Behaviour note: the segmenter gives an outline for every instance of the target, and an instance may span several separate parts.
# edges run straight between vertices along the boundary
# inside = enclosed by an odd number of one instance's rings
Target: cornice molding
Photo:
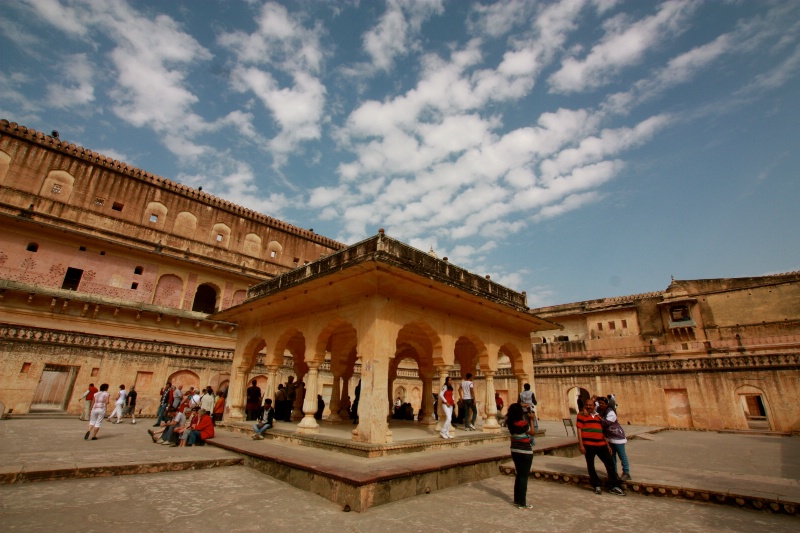
[[[797,370],[800,366],[800,353],[791,354],[774,354],[677,359],[647,361],[586,363],[573,365],[561,364],[538,364],[535,369],[536,379],[580,376],[661,374],[755,371],[788,369]]]

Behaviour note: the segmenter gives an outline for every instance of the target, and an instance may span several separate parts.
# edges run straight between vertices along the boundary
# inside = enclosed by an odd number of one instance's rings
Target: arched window
[[[29,243],[26,249],[27,251],[32,252],[37,252],[39,247],[38,243],[32,242],[30,243]]]
[[[217,290],[209,284],[202,284],[197,289],[192,307],[192,311],[206,313],[210,314],[216,312]]]

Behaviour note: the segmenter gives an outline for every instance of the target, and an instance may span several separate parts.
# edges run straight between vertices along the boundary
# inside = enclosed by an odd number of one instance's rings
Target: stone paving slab
[[[378,506],[363,513],[343,512],[341,507],[321,497],[245,467],[233,467],[114,478],[81,479],[0,486],[0,529],[5,533],[142,533],[173,533],[177,531],[252,533],[296,533],[306,531],[316,533],[518,533],[587,533],[587,523],[598,523],[596,529],[605,533],[797,533],[800,521],[797,517],[669,498],[595,496],[576,487],[530,480],[527,501],[535,507],[529,511],[512,508],[513,478],[499,476]]]
[[[646,494],[701,498],[711,501],[778,510],[792,514],[800,510],[800,439],[793,437],[704,432],[667,431],[630,440],[626,447],[631,467],[632,480],[626,483],[629,490]],[[539,478],[572,483],[588,483],[585,461],[581,455],[574,457],[536,457],[531,474]],[[500,468],[507,474],[514,474],[513,463],[506,463]],[[599,474],[604,478],[604,467],[598,458],[596,465]]]

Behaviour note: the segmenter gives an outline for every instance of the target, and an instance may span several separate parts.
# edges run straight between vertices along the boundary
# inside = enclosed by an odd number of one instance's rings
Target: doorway
[[[764,401],[761,394],[741,394],[742,405],[749,430],[771,430]]]
[[[77,373],[78,367],[60,365],[46,364],[33,398],[30,411],[65,411],[73,389],[74,383]]]

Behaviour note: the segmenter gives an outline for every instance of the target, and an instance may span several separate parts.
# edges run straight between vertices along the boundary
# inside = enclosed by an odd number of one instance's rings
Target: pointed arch
[[[164,274],[159,278],[153,300],[153,305],[175,308],[180,308],[183,293],[184,281],[178,276],[174,274]]]

